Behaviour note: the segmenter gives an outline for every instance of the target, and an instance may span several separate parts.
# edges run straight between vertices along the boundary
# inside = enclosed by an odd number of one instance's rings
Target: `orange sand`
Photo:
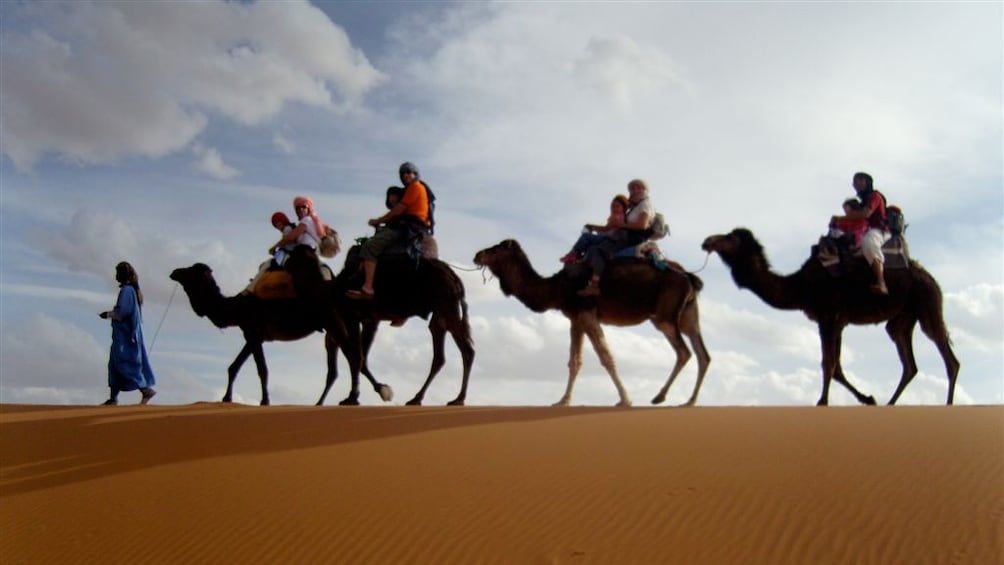
[[[190,406],[104,407],[0,406],[0,559],[5,563],[531,563],[989,563],[1004,562],[1004,407],[703,408],[652,409],[497,407],[440,408],[374,407],[258,407],[198,403]]]

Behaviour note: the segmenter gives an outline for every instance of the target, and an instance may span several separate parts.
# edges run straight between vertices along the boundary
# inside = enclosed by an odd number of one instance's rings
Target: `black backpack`
[[[886,224],[893,236],[902,236],[907,228],[902,210],[897,206],[890,206],[886,208]]]
[[[436,199],[435,195],[430,188],[424,181],[420,181],[425,188],[429,205],[429,223],[428,232],[430,235],[434,234],[434,230],[435,222],[434,218],[435,204]]]

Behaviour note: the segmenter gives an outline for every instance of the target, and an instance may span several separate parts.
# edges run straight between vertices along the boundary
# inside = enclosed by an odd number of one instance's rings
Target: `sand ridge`
[[[8,563],[118,562],[553,563],[997,563],[1004,557],[1004,407],[595,408],[591,407],[264,407],[202,403],[187,406],[51,407],[0,406],[0,553]]]

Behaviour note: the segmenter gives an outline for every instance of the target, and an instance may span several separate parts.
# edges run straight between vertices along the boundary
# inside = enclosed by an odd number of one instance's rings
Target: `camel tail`
[[[693,273],[687,272],[686,275],[692,285],[694,289],[695,294],[699,292],[703,289],[703,281],[697,275]]]

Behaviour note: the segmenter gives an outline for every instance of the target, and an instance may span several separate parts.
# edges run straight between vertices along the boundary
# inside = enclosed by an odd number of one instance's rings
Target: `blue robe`
[[[155,378],[150,366],[143,339],[141,311],[138,304],[136,291],[131,285],[125,285],[120,290],[114,312],[119,319],[112,319],[112,342],[108,367],[109,387],[114,390],[127,391],[152,387],[155,383]]]

